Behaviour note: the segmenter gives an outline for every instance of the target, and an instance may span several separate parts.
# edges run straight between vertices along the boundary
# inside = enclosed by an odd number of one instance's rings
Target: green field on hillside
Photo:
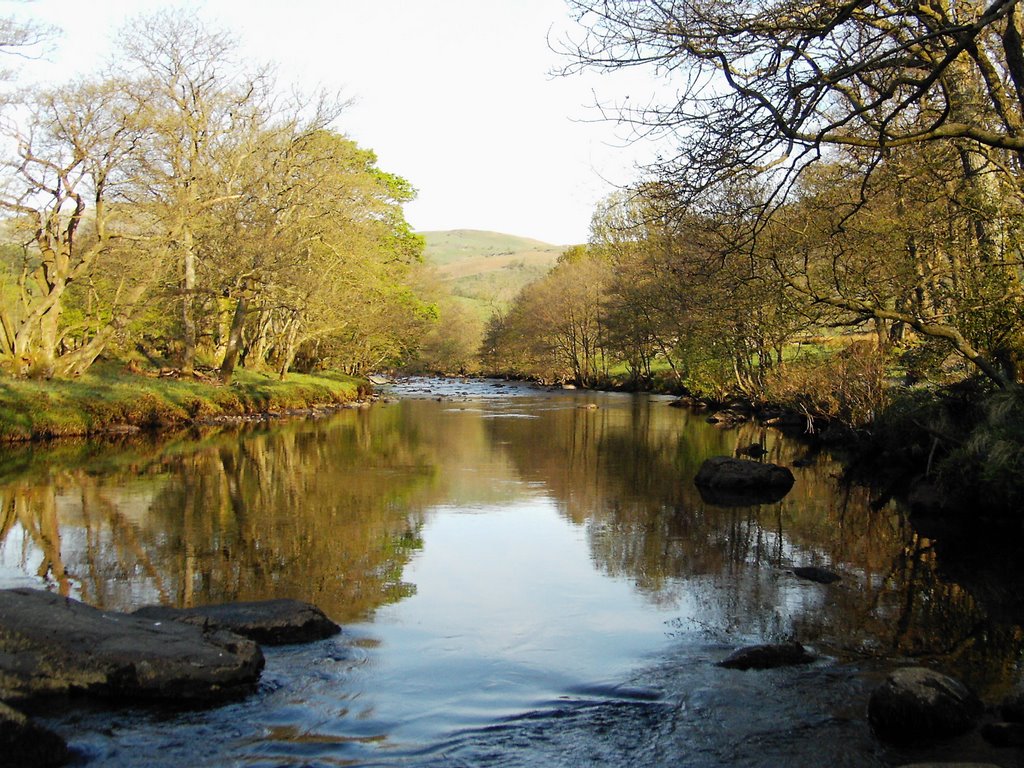
[[[569,246],[553,245],[536,240],[493,232],[474,230],[451,230],[444,231],[420,232],[426,242],[425,254],[427,261],[435,265],[443,280],[450,285],[453,293],[474,303],[484,318],[497,308],[504,308],[526,284],[544,275],[556,263],[558,256]]]

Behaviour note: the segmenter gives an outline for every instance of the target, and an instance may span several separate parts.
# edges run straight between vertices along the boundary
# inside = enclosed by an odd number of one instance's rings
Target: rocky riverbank
[[[0,746],[4,746],[5,766],[62,766],[70,754],[62,738],[31,721],[27,716],[55,702],[98,701],[121,705],[139,702],[180,708],[215,705],[244,696],[254,691],[265,661],[257,639],[268,644],[309,642],[333,635],[341,630],[313,605],[290,600],[241,603],[181,610],[152,606],[129,614],[112,611],[102,611],[72,599],[35,589],[0,590]]]

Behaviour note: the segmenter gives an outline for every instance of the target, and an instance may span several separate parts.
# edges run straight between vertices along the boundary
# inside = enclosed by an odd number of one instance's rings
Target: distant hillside
[[[483,316],[489,315],[493,309],[505,307],[526,284],[544,275],[555,263],[567,246],[556,246],[536,240],[493,232],[473,230],[452,230],[446,231],[420,232],[426,242],[425,257],[436,266],[443,279],[450,284],[454,294],[469,300],[477,306]]]

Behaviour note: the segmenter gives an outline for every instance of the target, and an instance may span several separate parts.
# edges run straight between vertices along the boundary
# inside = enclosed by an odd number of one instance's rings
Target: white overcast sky
[[[624,129],[599,120],[591,108],[596,88],[603,99],[616,100],[627,95],[628,83],[643,88],[636,76],[552,78],[549,73],[561,62],[548,43],[573,24],[562,0],[211,0],[183,3],[172,0],[33,0],[18,2],[0,1],[2,12],[34,17],[64,30],[45,63],[33,63],[22,69],[22,78],[66,79],[95,70],[110,52],[112,34],[131,16],[165,7],[183,6],[236,34],[249,58],[276,62],[282,81],[341,90],[354,101],[335,127],[378,154],[380,167],[408,178],[420,194],[406,209],[407,217],[416,230],[468,228],[499,231],[560,244],[586,242],[593,207],[604,196],[635,177],[634,160],[643,149],[627,142]]]

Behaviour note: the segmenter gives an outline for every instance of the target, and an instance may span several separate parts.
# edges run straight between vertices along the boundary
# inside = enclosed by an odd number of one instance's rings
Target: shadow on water
[[[283,596],[309,600],[349,627],[342,637],[311,646],[271,650],[259,695],[213,712],[170,715],[81,710],[52,720],[94,763],[108,765],[584,765],[894,765],[926,759],[981,759],[1001,765],[1020,764],[1019,751],[998,752],[973,735],[942,746],[895,752],[874,740],[863,717],[868,693],[893,664],[924,663],[959,676],[994,703],[1021,683],[1020,583],[986,575],[993,542],[917,533],[895,505],[873,511],[869,490],[838,483],[839,466],[821,453],[808,462],[805,445],[755,425],[717,427],[656,397],[542,392],[503,383],[445,382],[438,402],[438,384],[417,382],[397,404],[332,417],[114,445],[86,443],[0,450],[0,573],[5,585],[39,584],[105,608],[130,609],[151,601],[180,606]],[[736,453],[753,442],[765,447],[765,461],[796,467],[794,490],[775,503],[728,507],[703,500],[691,481],[704,457]],[[737,645],[793,638],[811,647],[822,659],[807,668],[744,673],[713,666]],[[833,569],[842,580],[827,586],[798,579],[791,568],[808,564]],[[1013,570],[1017,542],[1000,549]]]

